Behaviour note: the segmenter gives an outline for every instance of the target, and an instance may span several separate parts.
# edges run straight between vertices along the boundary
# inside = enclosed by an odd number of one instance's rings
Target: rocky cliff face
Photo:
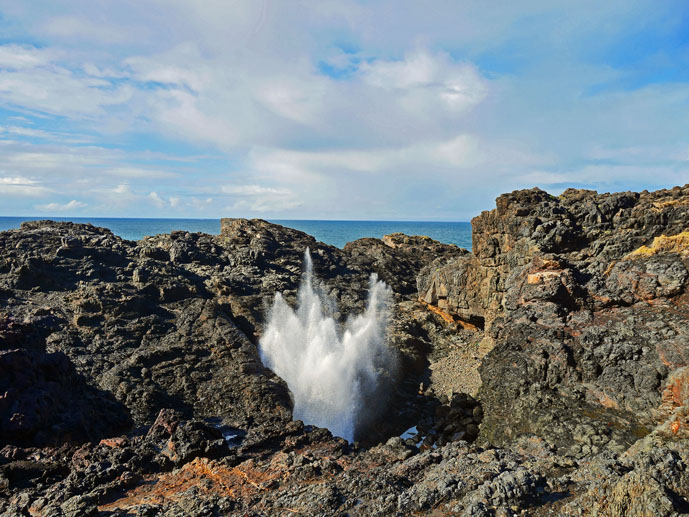
[[[676,235],[686,230],[689,214],[687,186],[657,192],[604,194],[600,195],[593,191],[569,189],[557,198],[537,189],[518,191],[500,196],[496,201],[496,209],[482,213],[472,221],[473,253],[450,261],[439,259],[427,267],[417,279],[419,295],[427,302],[469,320],[473,318],[484,319],[489,323],[504,312],[508,290],[512,283],[510,277],[527,267],[533,257],[553,254],[567,259],[581,276],[575,279],[578,284],[590,284],[592,276],[599,279],[613,261],[617,261],[641,246],[650,244],[655,237]]]
[[[483,213],[472,221],[474,254],[448,261],[437,260],[419,275],[419,294],[424,300],[464,318],[483,318],[496,345],[481,367],[483,382],[481,398],[486,416],[481,437],[488,443],[505,443],[520,435],[532,433],[546,438],[551,445],[581,456],[606,447],[622,450],[663,421],[662,394],[673,371],[688,364],[686,345],[689,334],[689,313],[686,308],[687,265],[686,230],[689,226],[689,187],[663,191],[598,195],[590,191],[568,190],[557,198],[537,189],[516,192],[498,197],[496,210]]]
[[[656,192],[605,194],[570,189],[557,198],[537,189],[500,196],[495,209],[474,219],[472,253],[422,237],[397,235],[351,242],[341,251],[303,233],[259,220],[226,219],[218,236],[180,232],[127,242],[98,227],[45,221],[26,223],[18,230],[0,233],[0,514],[13,515],[308,515],[440,513],[462,515],[673,515],[689,510],[689,407],[689,186]],[[307,246],[323,288],[337,303],[339,321],[364,308],[370,272],[375,272],[394,289],[394,314],[388,330],[388,343],[400,365],[378,418],[354,445],[291,419],[291,399],[286,384],[260,363],[256,345],[275,291],[294,304]],[[417,428],[411,437],[397,437],[412,425]]]

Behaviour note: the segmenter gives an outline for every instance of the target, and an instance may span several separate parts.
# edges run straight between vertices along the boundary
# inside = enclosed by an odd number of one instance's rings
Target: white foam
[[[308,248],[305,254],[305,274],[298,293],[298,306],[295,311],[287,304],[280,293],[276,293],[265,332],[259,343],[262,362],[288,383],[294,399],[294,418],[316,426],[328,428],[333,434],[353,441],[358,423],[367,409],[365,398],[375,394],[377,386],[377,369],[387,364],[388,356],[384,341],[392,290],[375,275],[371,275],[369,297],[364,313],[348,319],[342,330],[330,314],[334,303],[315,288],[312,262]]]

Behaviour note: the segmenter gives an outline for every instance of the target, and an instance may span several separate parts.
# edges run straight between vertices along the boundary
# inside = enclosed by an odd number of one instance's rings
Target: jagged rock
[[[501,195],[494,210],[473,219],[473,255],[445,260],[439,259],[424,269],[418,279],[419,297],[464,320],[483,318],[495,346],[481,365],[482,388],[478,395],[486,414],[481,433],[484,443],[504,444],[523,434],[536,434],[563,451],[582,457],[601,449],[622,450],[655,427],[661,399],[661,388],[671,371],[689,364],[687,294],[687,242],[684,231],[689,225],[689,186],[665,191],[598,195],[592,191],[568,190],[557,198],[537,189]],[[590,430],[583,434],[575,430],[582,425]]]
[[[509,278],[530,263],[533,257],[554,254],[569,261],[578,275],[577,282],[583,284],[597,283],[614,263],[643,246],[652,246],[655,237],[681,235],[689,226],[689,186],[654,192],[606,194],[570,189],[557,198],[537,189],[518,191],[500,196],[496,201],[497,209],[483,213],[472,221],[473,254],[449,260],[440,259],[426,267],[417,280],[419,296],[430,304],[437,305],[464,318],[484,318],[488,324],[504,313],[504,299],[511,282]],[[658,241],[657,249],[687,248],[682,237]]]
[[[537,189],[500,196],[496,209],[474,218],[473,252],[401,234],[352,242],[342,250],[319,243],[307,234],[258,220],[223,220],[220,236],[178,232],[126,242],[104,229],[68,223],[32,222],[0,235],[0,514],[5,515],[269,515],[287,512],[308,515],[401,515],[410,513],[467,515],[676,514],[689,511],[689,449],[685,443],[689,432],[689,242],[689,188],[653,192],[605,194],[570,189],[557,198]],[[265,312],[277,290],[294,304],[307,246],[323,288],[338,304],[337,321],[363,309],[372,271],[393,286],[395,302],[387,344],[398,352],[400,369],[392,395],[360,444],[349,444],[324,430],[291,421],[291,397],[285,384],[261,364],[256,346],[265,322]],[[438,382],[434,370],[467,355],[473,353],[481,375],[470,383]],[[396,437],[414,424],[419,432],[413,440]],[[471,393],[456,393],[454,386],[472,386]]]

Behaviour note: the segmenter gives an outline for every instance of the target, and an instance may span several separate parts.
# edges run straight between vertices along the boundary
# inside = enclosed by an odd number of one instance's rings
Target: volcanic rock
[[[320,243],[306,234],[261,220],[223,219],[219,236],[178,231],[130,242],[90,225],[35,220],[0,235],[0,515],[381,515],[432,514],[471,515],[674,515],[689,512],[689,308],[689,186],[654,192],[605,194],[569,189],[557,198],[537,189],[502,195],[493,209],[473,219],[473,251],[400,234],[348,243],[342,250]],[[351,444],[325,430],[293,420],[288,386],[260,362],[257,345],[276,291],[294,306],[308,247],[321,288],[338,305],[333,315],[339,323],[364,309],[371,272],[388,283],[395,293],[386,344],[397,357],[397,370],[387,372],[389,392],[376,401],[381,410]],[[416,427],[413,437],[400,439],[403,430]]]

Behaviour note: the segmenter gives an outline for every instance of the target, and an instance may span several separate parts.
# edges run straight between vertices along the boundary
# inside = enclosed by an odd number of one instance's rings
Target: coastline
[[[419,237],[399,234],[350,242],[340,250],[299,231],[259,220],[222,219],[218,236],[179,231],[126,242],[106,229],[62,222],[30,222],[0,234],[0,380],[0,419],[0,512],[54,515],[148,513],[270,514],[288,509],[307,515],[431,513],[435,511],[461,515],[568,515],[577,513],[615,515],[646,511],[661,516],[686,511],[689,499],[685,465],[689,464],[689,268],[689,185],[655,192],[602,194],[573,188],[556,197],[534,188],[499,196],[495,208],[472,219],[473,251]],[[362,428],[354,444],[292,419],[290,393],[285,383],[260,363],[256,345],[265,325],[267,304],[278,291],[294,307],[306,247],[312,251],[314,269],[338,305],[337,322],[364,309],[370,272],[374,272],[393,289],[395,310],[388,329],[386,346],[397,354],[399,366],[385,400],[372,400],[379,417]],[[471,378],[451,367],[473,350],[477,348]],[[403,440],[399,435],[412,427],[417,431]]]

